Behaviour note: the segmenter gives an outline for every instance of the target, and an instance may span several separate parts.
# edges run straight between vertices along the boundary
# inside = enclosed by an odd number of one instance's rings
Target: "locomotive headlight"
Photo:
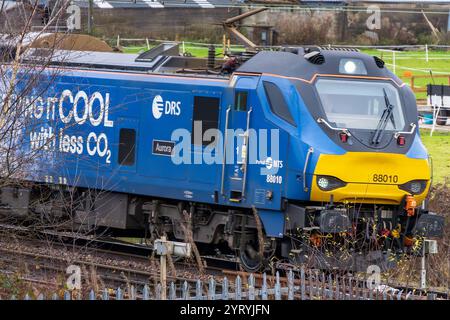
[[[339,179],[335,177],[329,176],[323,176],[319,175],[316,177],[316,181],[319,188],[323,191],[330,191],[339,188],[343,187],[347,184],[346,183]]]
[[[327,189],[329,185],[329,181],[326,177],[322,177],[320,178],[319,178],[317,182],[318,186],[322,189]]]
[[[422,187],[420,182],[412,182],[410,185],[410,189],[412,193],[419,193],[421,191]]]
[[[356,66],[354,62],[350,60],[348,61],[344,64],[344,69],[346,73],[354,73],[356,69]]]
[[[413,180],[398,186],[400,187],[399,188],[410,193],[414,195],[423,193],[426,187],[427,183],[427,181],[425,180]]]
[[[345,58],[340,60],[339,67],[339,71],[340,73],[351,74],[367,74],[367,71],[365,66],[362,60],[358,59],[351,59]]]

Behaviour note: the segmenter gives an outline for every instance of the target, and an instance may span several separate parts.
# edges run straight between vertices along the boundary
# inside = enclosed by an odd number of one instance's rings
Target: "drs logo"
[[[157,120],[161,118],[163,114],[166,115],[170,115],[179,116],[181,112],[181,102],[179,101],[168,101],[170,100],[164,101],[164,100],[161,95],[157,95],[153,100],[152,107],[152,111],[153,117]]]

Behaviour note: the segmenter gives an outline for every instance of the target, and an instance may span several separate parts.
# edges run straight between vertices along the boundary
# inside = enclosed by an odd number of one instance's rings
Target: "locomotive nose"
[[[377,203],[398,205],[405,195],[414,195],[418,205],[425,199],[430,185],[430,167],[427,159],[414,159],[402,154],[380,153],[348,152],[343,155],[334,155],[320,154],[313,176],[310,196],[312,201],[328,202],[332,194],[335,202]]]

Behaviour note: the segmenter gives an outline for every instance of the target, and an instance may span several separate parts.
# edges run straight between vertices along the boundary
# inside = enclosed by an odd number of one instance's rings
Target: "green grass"
[[[434,183],[443,183],[447,178],[450,183],[450,132],[433,132],[433,136],[430,137],[430,130],[421,129],[421,136],[422,140],[431,156],[433,161]]]
[[[190,46],[185,46],[185,52],[190,54],[195,57],[207,57],[208,53],[208,48],[206,47]],[[139,53],[148,50],[146,46],[130,46],[128,47],[124,47],[123,49],[124,53]],[[216,55],[217,53],[219,57],[223,55],[223,49],[220,47],[216,47]],[[243,51],[243,49],[239,47],[232,47],[232,51]],[[180,51],[182,47],[180,45]]]
[[[410,77],[405,76],[408,72],[415,76],[418,75],[423,75],[430,76],[429,70],[432,70],[433,78],[417,79],[414,82],[414,87],[426,89],[426,85],[430,83],[441,84],[449,84],[449,78],[440,78],[437,76],[446,75],[450,75],[450,51],[429,51],[428,62],[426,61],[425,51],[407,51],[401,52],[397,51],[395,54],[396,66],[395,74],[409,85],[410,83]],[[390,70],[393,71],[393,52],[374,50],[362,50],[362,52],[382,58],[385,62]],[[426,99],[426,92],[419,92],[415,94],[417,99]]]

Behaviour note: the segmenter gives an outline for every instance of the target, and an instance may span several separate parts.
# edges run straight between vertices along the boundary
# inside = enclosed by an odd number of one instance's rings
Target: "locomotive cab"
[[[421,207],[429,191],[432,172],[427,152],[420,139],[416,102],[413,92],[385,67],[383,60],[349,49],[311,48],[300,48],[289,52],[279,53],[261,52],[243,66],[237,72],[259,72],[263,81],[273,81],[282,89],[295,125],[294,131],[286,123],[280,128],[289,132],[290,138],[287,159],[288,165],[285,190],[286,210],[286,234],[293,235],[300,226],[309,244],[316,248],[333,247],[336,252],[346,252],[347,258],[321,257],[315,262],[324,267],[340,266],[361,268],[375,262],[385,268],[389,268],[388,255],[414,251],[423,236],[442,236],[443,218],[429,213]],[[284,241],[283,255],[303,261],[312,252],[299,244]],[[357,243],[357,238],[369,240],[365,244]],[[274,112],[269,117],[282,117]],[[270,96],[266,93],[266,99],[270,105]]]

